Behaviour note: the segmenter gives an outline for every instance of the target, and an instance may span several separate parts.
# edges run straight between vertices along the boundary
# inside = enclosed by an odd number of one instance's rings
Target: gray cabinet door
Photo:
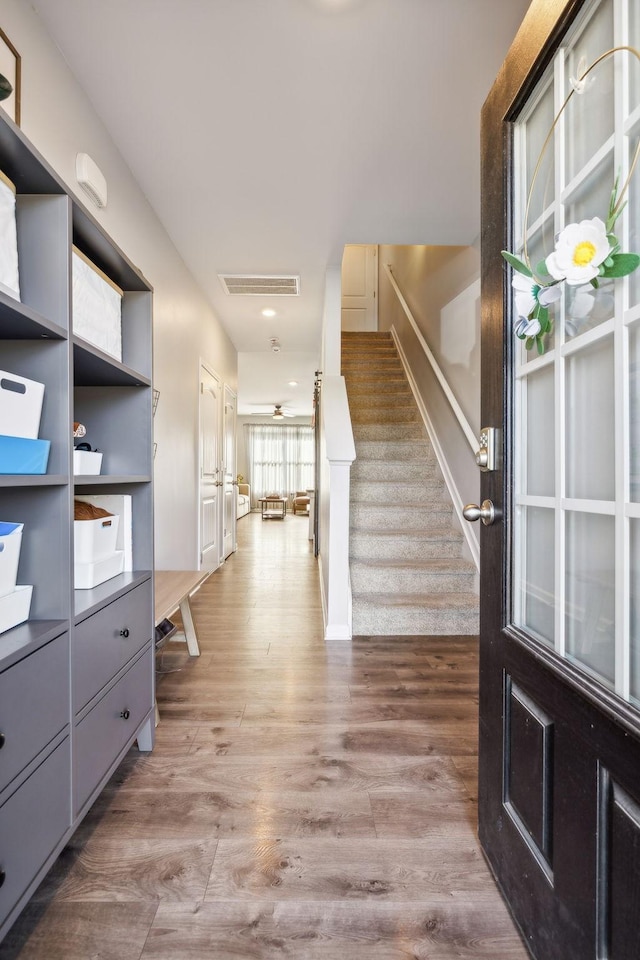
[[[80,810],[100,781],[108,772],[125,745],[134,735],[153,706],[153,651],[148,649],[79,723],[75,729],[74,752],[75,787],[74,792],[76,812]]]
[[[79,624],[74,631],[72,647],[74,709],[76,713],[88,703],[150,639],[150,628],[153,621],[152,606],[152,581],[147,581],[105,607]]]
[[[69,738],[60,744],[38,768],[0,808],[0,870],[4,875],[4,881],[0,889],[0,925],[29,885],[46,859],[51,854],[69,826],[71,813],[69,799],[70,759]]]
[[[65,726],[69,721],[68,634],[65,633],[14,665],[0,674],[0,792]]]

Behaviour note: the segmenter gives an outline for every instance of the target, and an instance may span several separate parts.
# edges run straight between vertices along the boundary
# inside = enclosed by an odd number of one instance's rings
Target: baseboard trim
[[[448,465],[445,455],[421,395],[394,325],[391,325],[391,333],[412,391],[431,442],[454,508],[455,513],[469,549],[473,561],[478,572],[480,568],[480,547],[472,525],[464,519],[463,512],[464,503]]]

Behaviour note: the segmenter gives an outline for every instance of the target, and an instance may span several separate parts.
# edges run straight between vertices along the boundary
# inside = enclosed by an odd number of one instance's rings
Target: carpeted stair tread
[[[357,445],[357,440],[385,440],[392,441],[396,439],[417,440],[426,439],[426,430],[423,423],[417,422],[379,423],[352,423],[353,435]]]
[[[358,598],[359,603],[376,607],[389,607],[402,608],[421,607],[436,610],[451,608],[458,610],[472,609],[477,611],[478,603],[478,597],[476,593],[467,591],[457,591],[449,593],[426,593],[410,595],[409,597],[395,593],[383,593],[377,592],[369,594],[360,594]]]
[[[433,524],[426,529],[399,527],[389,527],[381,528],[374,526],[358,525],[357,531],[352,529],[360,537],[387,539],[398,541],[402,539],[408,542],[413,540],[426,541],[432,541],[449,540],[461,543],[463,539],[462,533],[449,525],[439,525]]]
[[[435,460],[435,455],[431,443],[426,436],[417,440],[362,440],[356,443],[356,449],[357,457],[363,459],[386,459],[387,456],[394,461],[417,460]]]
[[[372,559],[358,559],[356,564],[372,568],[376,567],[393,570],[424,570],[434,574],[462,573],[471,573],[475,575],[476,569],[472,562],[463,558],[432,558],[423,560],[399,559],[382,560]]]

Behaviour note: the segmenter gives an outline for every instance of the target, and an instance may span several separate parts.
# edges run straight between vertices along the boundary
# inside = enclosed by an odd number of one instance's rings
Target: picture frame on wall
[[[0,102],[0,106],[19,127],[20,123],[21,60],[18,51],[4,32],[0,27],[0,74],[8,80],[13,89],[9,97]]]

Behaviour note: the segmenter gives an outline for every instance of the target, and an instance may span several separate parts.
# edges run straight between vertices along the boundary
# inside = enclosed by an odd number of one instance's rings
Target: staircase
[[[478,633],[478,597],[475,589],[476,571],[474,565],[462,557],[463,535],[453,527],[453,508],[431,444],[392,339],[389,333],[342,333],[342,372],[345,377],[357,458],[351,469],[350,540],[350,569],[353,604],[353,635],[462,635]]]

